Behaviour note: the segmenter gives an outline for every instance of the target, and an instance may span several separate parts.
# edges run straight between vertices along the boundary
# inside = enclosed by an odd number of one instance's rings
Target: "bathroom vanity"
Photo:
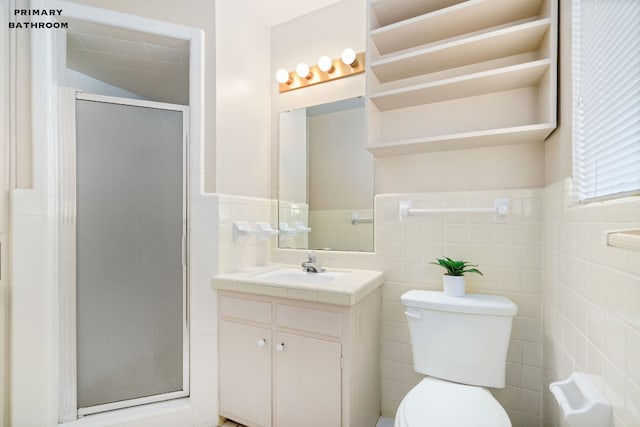
[[[297,277],[277,274],[278,267],[271,266],[254,271],[218,276],[212,282],[219,291],[218,301],[219,335],[218,339],[220,415],[249,426],[273,427],[369,427],[375,425],[380,413],[379,345],[382,273],[353,269],[323,283],[317,283],[322,274]],[[255,277],[276,271],[264,279]]]

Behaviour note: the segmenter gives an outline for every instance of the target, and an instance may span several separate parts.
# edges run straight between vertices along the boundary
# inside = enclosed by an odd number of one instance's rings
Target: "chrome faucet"
[[[304,272],[305,271],[311,273],[320,273],[325,271],[325,269],[317,264],[316,261],[316,255],[314,251],[310,251],[307,255],[308,257],[307,261],[301,264]]]

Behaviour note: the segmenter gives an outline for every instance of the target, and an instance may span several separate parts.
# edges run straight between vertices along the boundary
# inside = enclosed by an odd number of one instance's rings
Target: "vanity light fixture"
[[[296,67],[296,73],[300,78],[310,80],[313,76],[311,72],[310,73],[310,68],[308,64],[304,62],[300,62]]]
[[[341,58],[342,62],[346,65],[353,66],[351,67],[357,66],[357,59],[356,54],[354,50],[350,48],[347,48],[342,51]]]
[[[287,84],[291,82],[292,80],[288,71],[284,69],[278,69],[276,73],[276,79],[279,83],[283,84]]]
[[[365,69],[365,52],[356,53],[353,49],[347,48],[342,53],[341,57],[333,60],[327,56],[321,56],[318,60],[317,65],[311,66],[304,62],[299,63],[296,67],[295,72],[290,72],[285,69],[279,69],[276,73],[276,79],[279,84],[279,92],[281,93],[353,75],[363,73]]]
[[[334,67],[331,59],[327,56],[321,56],[318,60],[318,68],[323,72],[330,73],[334,71],[336,67]]]

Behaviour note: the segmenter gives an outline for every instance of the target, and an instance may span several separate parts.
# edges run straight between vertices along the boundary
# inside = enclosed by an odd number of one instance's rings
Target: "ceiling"
[[[188,104],[189,79],[189,41],[177,39],[74,19],[66,18],[69,25],[67,33],[67,66],[71,69],[109,84],[126,90],[149,100],[178,104]],[[270,27],[274,26],[340,1],[341,0],[243,0],[254,13]]]
[[[244,0],[247,5],[270,27],[277,25],[327,6],[338,2],[341,0],[297,0],[293,1],[289,0]]]
[[[68,68],[139,95],[148,100],[178,104],[188,104],[189,74],[189,41],[171,38],[68,18],[69,26],[67,33],[67,64]]]

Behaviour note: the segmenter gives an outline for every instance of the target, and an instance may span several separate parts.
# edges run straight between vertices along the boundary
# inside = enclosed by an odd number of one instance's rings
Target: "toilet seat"
[[[512,427],[505,409],[500,405],[486,388],[449,382],[429,377],[424,379],[405,396],[399,406],[394,427]]]

